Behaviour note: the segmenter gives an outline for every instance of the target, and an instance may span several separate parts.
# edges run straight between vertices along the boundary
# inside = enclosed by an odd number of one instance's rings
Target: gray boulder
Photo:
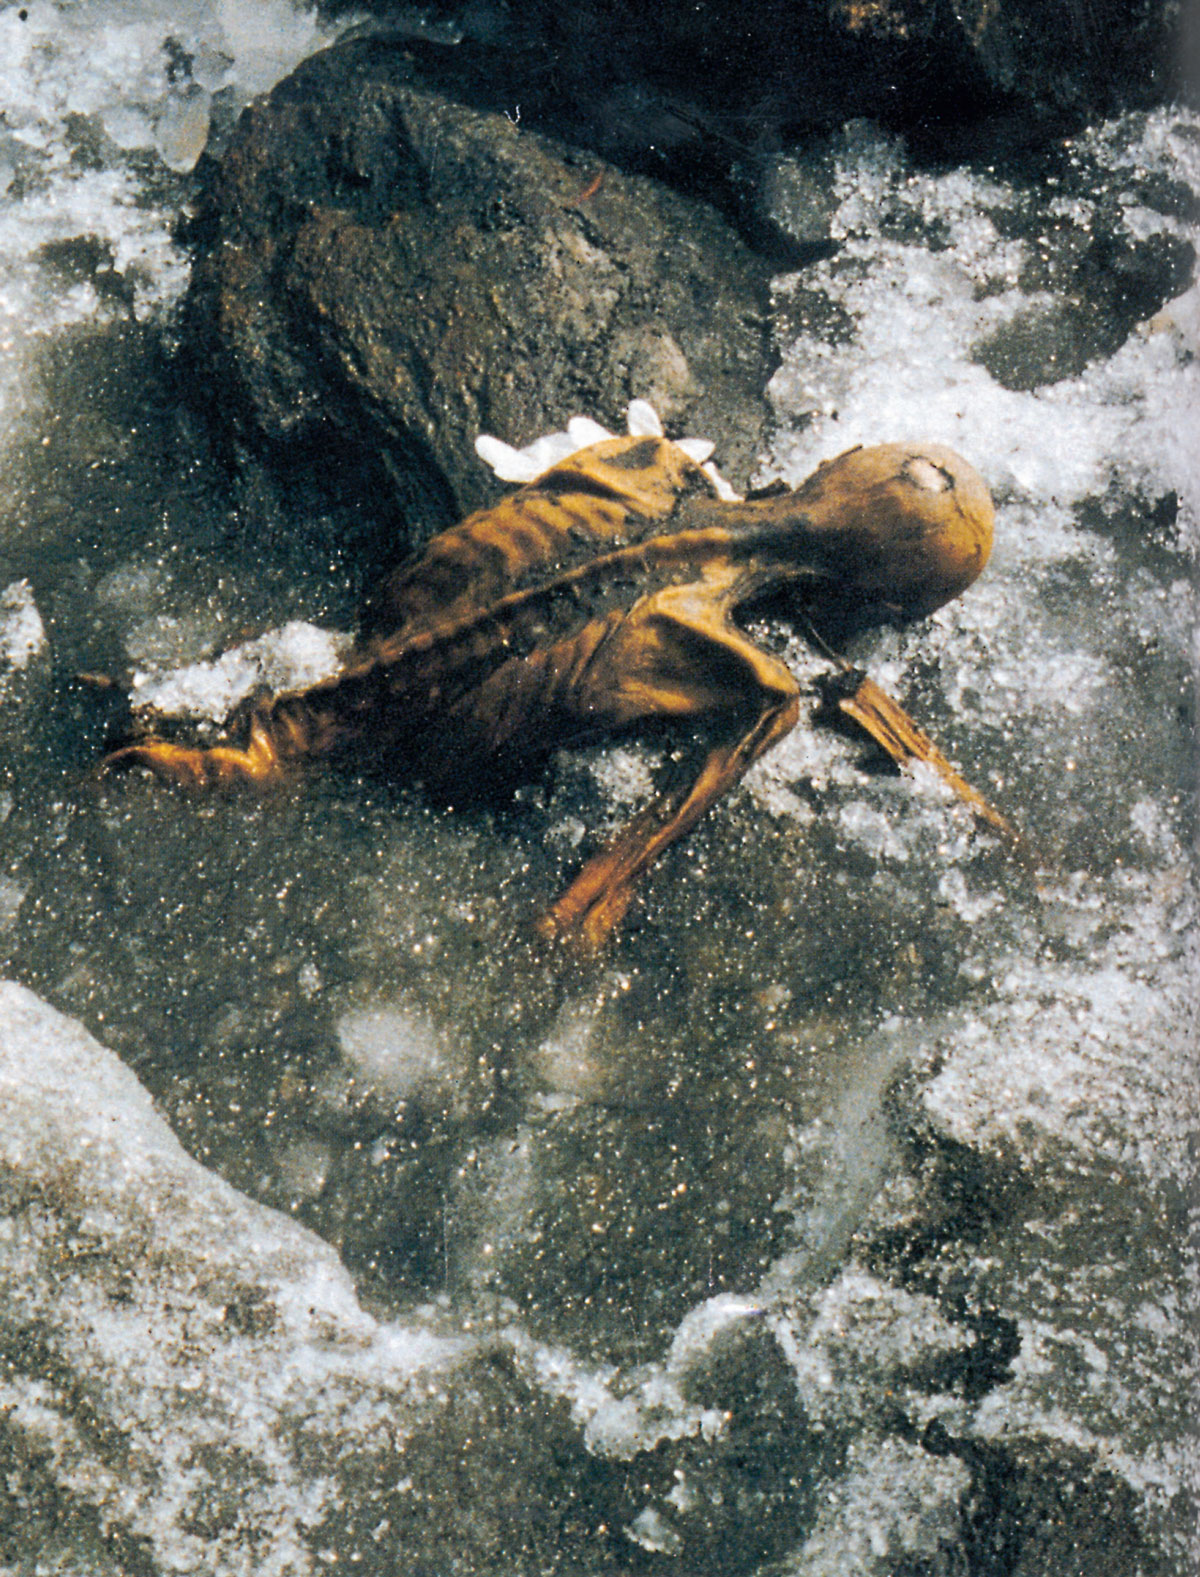
[[[634,395],[654,402],[670,428],[713,436],[734,482],[744,482],[757,454],[765,412],[761,396],[770,370],[766,268],[710,207],[525,129],[517,104],[507,116],[464,107],[417,86],[405,50],[384,41],[359,39],[315,57],[245,114],[210,190],[188,308],[191,345],[225,422],[295,459],[362,468],[364,484],[385,478],[414,536],[444,525],[495,496],[495,485],[472,451],[481,430],[521,444],[581,412],[613,425]]]

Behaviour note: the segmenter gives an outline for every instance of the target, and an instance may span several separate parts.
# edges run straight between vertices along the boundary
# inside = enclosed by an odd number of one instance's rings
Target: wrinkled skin
[[[717,497],[707,475],[679,447],[658,436],[602,441],[574,454],[498,504],[445,531],[394,573],[369,612],[368,627],[340,675],[313,688],[257,701],[231,723],[243,742],[198,749],[151,737],[116,750],[109,762],[144,765],[163,777],[196,788],[243,779],[266,784],[308,758],[356,744],[387,753],[426,779],[460,780],[536,758],[556,746],[666,718],[704,721],[714,741],[693,783],[656,799],[586,865],[540,921],[542,933],[599,946],[621,920],[638,877],[799,720],[800,692],[792,673],[733,624],[738,608],[781,589],[797,587],[808,607],[855,604],[885,618],[926,615],[965,589],[983,569],[991,547],[993,509],[986,487],[972,466],[942,446],[896,444],[852,450],[820,467],[802,486],[731,502]]]

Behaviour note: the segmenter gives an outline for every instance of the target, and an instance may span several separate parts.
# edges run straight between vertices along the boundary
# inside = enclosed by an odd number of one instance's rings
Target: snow
[[[343,633],[326,631],[300,620],[292,622],[230,649],[218,658],[181,667],[134,671],[130,698],[136,710],[221,724],[238,704],[260,690],[276,693],[309,687],[337,674],[353,640]]]
[[[434,1025],[426,1019],[412,1015],[397,1007],[379,1006],[348,1012],[337,1021],[336,1033],[339,1046],[359,1085],[394,1100],[405,1100],[419,1094],[434,1092],[446,1085],[451,1073]]]
[[[191,172],[209,140],[214,95],[220,95],[226,119],[253,95],[267,89],[336,35],[317,22],[315,8],[295,7],[287,0],[190,0],[168,5],[159,0],[82,0],[78,3],[34,0],[0,9],[0,101],[5,109],[0,134],[0,446],[29,409],[37,384],[30,357],[42,336],[77,324],[108,321],[129,311],[124,301],[99,292],[90,279],[66,280],[46,260],[45,247],[83,237],[101,244],[128,290],[134,314],[143,321],[178,301],[189,276],[186,256],[174,238],[176,193],[147,194],[145,177],[131,156],[153,152],[177,176]],[[99,158],[86,145],[91,137],[98,145]]]
[[[46,651],[47,645],[45,630],[28,581],[22,580],[11,584],[0,593],[0,673],[6,669],[14,673],[26,669],[34,659]]]

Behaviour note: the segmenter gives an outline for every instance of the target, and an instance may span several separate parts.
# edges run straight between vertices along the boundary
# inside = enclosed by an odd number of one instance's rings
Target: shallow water
[[[302,16],[258,42],[233,6],[78,10],[65,42],[47,5],[0,16],[9,132],[0,192],[0,587],[27,580],[46,632],[45,653],[12,679],[0,799],[0,959],[5,973],[80,1020],[136,1072],[191,1153],[255,1198],[298,1216],[339,1249],[373,1308],[439,1329],[497,1330],[545,1405],[565,1404],[596,1476],[569,1494],[625,1497],[618,1555],[693,1571],[995,1571],[962,1531],[968,1472],[1000,1445],[1089,1496],[1101,1463],[1182,1574],[1189,1473],[1186,1209],[1194,1115],[1187,945],[1194,804],[1191,563],[1200,493],[1194,438],[1198,306],[1187,251],[1200,230],[1200,123],[1170,110],[1101,127],[1028,168],[916,169],[901,144],[854,125],[834,144],[836,255],[776,284],[782,364],[769,390],[778,430],[762,474],[794,480],[851,443],[910,435],[950,442],[981,468],[999,503],[996,556],[979,586],[920,627],[860,637],[851,654],[910,705],[964,772],[1020,824],[1045,858],[1035,878],[927,782],[882,774],[848,741],[799,728],[655,875],[605,961],[569,966],[533,946],[529,923],[597,835],[621,823],[664,765],[664,747],[609,745],[565,756],[509,803],[451,810],[350,767],[324,769],[262,803],[240,796],[200,804],[134,777],[98,777],[106,697],[76,676],[172,668],[296,618],[347,629],[366,574],[352,520],[290,517],[286,500],[230,483],[170,380],[171,316],[188,268],[170,228],[189,191],[167,35],[202,57],[213,131],[317,36]],[[611,1465],[660,1451],[676,1475],[670,1486],[614,1489]],[[1078,260],[1100,239],[1135,282],[1121,293]],[[807,675],[815,660],[783,623],[761,632]],[[803,180],[781,159],[773,183],[780,218]],[[722,1401],[733,1385],[746,1404],[745,1438]],[[780,1481],[762,1418],[782,1431]],[[961,1546],[968,1566],[928,1565]]]

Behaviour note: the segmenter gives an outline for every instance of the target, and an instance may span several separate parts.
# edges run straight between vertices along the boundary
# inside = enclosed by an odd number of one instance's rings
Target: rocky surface
[[[489,7],[384,8],[379,28],[314,57],[247,111],[207,182],[192,234],[198,255],[186,312],[189,382],[215,413],[219,434],[267,453],[293,493],[339,494],[386,515],[391,542],[412,543],[495,496],[472,459],[473,438],[488,431],[519,445],[582,410],[612,424],[634,395],[657,405],[672,431],[719,433],[734,485],[744,485],[763,437],[762,392],[773,367],[766,291],[770,268],[794,268],[835,248],[820,139],[849,116],[868,114],[900,127],[931,156],[975,146],[1011,152],[1062,130],[1063,119],[1098,104],[1152,99],[1167,87],[1174,8],[1128,0],[1072,13],[1010,5],[945,9],[926,0],[830,0],[829,5],[765,6],[730,17],[720,5],[656,9],[652,26],[634,6],[493,12]],[[1112,337],[1112,317],[1142,317],[1141,258],[1105,255],[1081,236],[1074,295],[1106,291],[1114,311],[1102,317],[1068,291],[984,350],[1001,379],[1037,376],[1023,365],[1040,356],[1071,372],[1095,335]],[[811,177],[781,224],[776,150],[791,145]],[[1157,272],[1179,273],[1165,248]]]
[[[762,434],[762,392],[770,371],[765,268],[710,208],[528,131],[517,115],[475,111],[419,88],[402,47],[360,39],[316,57],[246,114],[222,165],[198,228],[204,239],[189,298],[192,355],[205,367],[205,387],[220,389],[220,418],[319,467],[355,465],[386,483],[413,533],[450,523],[496,494],[472,447],[480,431],[522,444],[580,411],[616,423],[630,397],[648,397],[672,428],[719,433],[734,482],[745,480]]]
[[[985,147],[992,156],[1039,142],[1090,106],[1150,100],[1167,88],[1177,14],[1172,6],[1123,0],[1071,12],[1017,5],[940,7],[927,0],[832,0],[827,6],[763,6],[731,18],[720,5],[656,8],[652,29],[640,8],[529,9],[518,18],[486,8],[384,9],[381,32],[347,40],[309,60],[246,113],[208,180],[192,233],[198,255],[185,317],[193,390],[210,401],[222,436],[264,444],[296,492],[306,479],[388,513],[390,533],[411,544],[493,496],[471,453],[481,430],[520,444],[582,410],[612,424],[630,397],[648,397],[674,431],[718,433],[734,484],[744,485],[763,436],[762,392],[773,367],[766,292],[770,267],[794,267],[835,248],[820,139],[849,116],[868,114],[899,126],[929,155]],[[1039,377],[1030,360],[1076,371],[1097,337],[1111,351],[1114,319],[1147,317],[1143,256],[1108,255],[1086,234],[1051,306],[1036,305],[981,354],[1002,381]],[[779,223],[778,148],[800,147],[808,186],[789,193],[787,223]],[[1167,246],[1155,238],[1165,297],[1188,282]],[[714,202],[759,249],[753,252],[712,208]]]
[[[576,140],[669,170],[697,173],[701,160],[752,156],[775,138],[828,129],[861,115],[916,134],[934,148],[966,126],[1019,114],[1023,124],[1010,129],[1020,139],[1043,133],[1063,117],[1155,102],[1179,84],[1186,7],[1177,0],[1100,0],[1088,5],[1047,6],[1024,0],[766,0],[747,8],[721,0],[671,0],[650,10],[632,0],[589,0],[567,7],[540,0],[512,9],[478,0],[469,6],[449,0],[418,9],[394,0],[377,0],[367,7],[407,37],[460,92],[521,91],[532,109],[572,128]]]

